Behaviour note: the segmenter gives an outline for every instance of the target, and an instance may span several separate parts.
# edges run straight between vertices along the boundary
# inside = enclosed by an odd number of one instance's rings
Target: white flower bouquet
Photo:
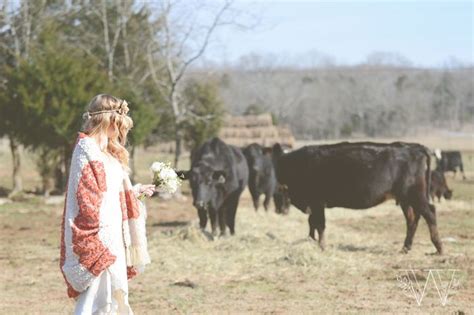
[[[155,162],[151,165],[150,169],[153,173],[153,183],[156,187],[160,191],[172,194],[176,192],[182,181],[174,170],[169,163]]]

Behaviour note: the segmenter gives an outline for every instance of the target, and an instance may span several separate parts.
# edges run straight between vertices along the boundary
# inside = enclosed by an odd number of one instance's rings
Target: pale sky
[[[473,1],[349,1],[287,0],[265,1],[237,0],[236,5],[243,10],[261,15],[261,23],[256,29],[249,31],[239,31],[235,29],[223,29],[217,35],[217,39],[205,55],[208,59],[220,62],[232,62],[249,53],[281,55],[296,59],[310,51],[316,51],[332,56],[338,64],[354,64],[363,62],[370,53],[381,51],[398,53],[409,59],[416,66],[441,66],[449,58],[454,58],[467,63],[474,64],[473,47],[474,25],[473,19],[474,11]]]

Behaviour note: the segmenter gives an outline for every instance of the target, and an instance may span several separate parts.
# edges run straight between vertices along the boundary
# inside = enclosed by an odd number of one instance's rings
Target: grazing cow
[[[446,179],[443,172],[438,171],[434,169],[431,173],[431,183],[430,192],[432,200],[434,201],[435,195],[438,199],[438,203],[440,200],[441,196],[442,196],[447,200],[451,199],[453,191],[448,188],[447,184]]]
[[[276,212],[287,214],[289,207],[289,202],[287,196],[283,187],[277,182],[272,159],[271,148],[265,148],[256,143],[253,143],[244,148],[243,152],[247,161],[249,169],[249,190],[251,194],[255,210],[257,211],[259,206],[259,199],[262,194],[265,196],[263,203],[264,208],[267,212],[272,195],[273,196]]]
[[[189,179],[192,191],[193,199],[193,203],[197,210],[199,216],[201,229],[205,229],[207,224],[208,216],[210,220],[213,234],[216,234],[216,221],[219,225],[221,235],[225,235],[226,227],[228,227],[232,236],[235,232],[235,217],[239,201],[240,195],[247,185],[248,179],[248,170],[247,163],[243,154],[239,148],[226,144],[218,138],[213,138],[202,145],[194,151],[192,155],[191,168],[189,171],[179,171],[178,175],[185,179]]]
[[[287,186],[291,203],[304,212],[309,213],[309,236],[315,240],[315,228],[318,232],[320,247],[324,250],[325,208],[340,207],[355,209],[366,209],[377,205],[390,198],[394,198],[400,204],[406,219],[407,231],[403,249],[406,253],[411,247],[420,216],[423,216],[428,224],[432,242],[441,255],[442,247],[437,228],[435,207],[429,203],[430,171],[430,155],[428,149],[421,145],[397,142],[390,144],[383,144],[367,142],[355,143],[344,142],[332,145],[307,146],[284,155],[278,143],[273,149],[277,178],[279,182]]]
[[[443,151],[439,149],[434,150],[437,161],[437,165],[436,170],[443,172],[450,172],[448,171],[454,172],[454,176],[456,176],[457,170],[459,168],[464,180],[466,177],[464,173],[462,157],[460,151]]]
[[[277,215],[278,214],[284,214],[284,215],[288,214],[291,203],[290,201],[288,192],[287,187],[278,183],[277,186],[276,190],[273,196],[274,200]]]

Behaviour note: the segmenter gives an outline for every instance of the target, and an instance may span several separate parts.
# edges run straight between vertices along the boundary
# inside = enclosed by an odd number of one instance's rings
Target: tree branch
[[[201,46],[195,54],[186,61],[184,63],[180,70],[179,68],[176,78],[176,82],[180,80],[184,74],[188,66],[202,56],[206,49],[209,43],[211,37],[217,26],[219,26],[221,19],[223,15],[228,9],[231,5],[233,1],[226,1],[223,6],[215,16],[212,23],[208,29],[205,35],[204,40]]]

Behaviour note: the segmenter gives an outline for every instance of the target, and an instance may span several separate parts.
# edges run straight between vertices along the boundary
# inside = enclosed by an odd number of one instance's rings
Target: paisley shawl
[[[92,282],[107,268],[114,264],[116,258],[109,249],[110,239],[101,217],[101,210],[108,206],[107,202],[108,198],[118,198],[120,202],[120,208],[117,214],[122,216],[123,239],[126,258],[128,279],[134,277],[150,260],[147,249],[147,243],[145,226],[146,216],[146,209],[143,203],[136,198],[138,186],[132,187],[128,174],[124,170],[123,186],[118,195],[110,196],[107,189],[106,174],[104,166],[105,159],[95,140],[80,132],[72,156],[64,209],[61,234],[60,267],[67,285],[68,297],[76,297],[88,288]]]

